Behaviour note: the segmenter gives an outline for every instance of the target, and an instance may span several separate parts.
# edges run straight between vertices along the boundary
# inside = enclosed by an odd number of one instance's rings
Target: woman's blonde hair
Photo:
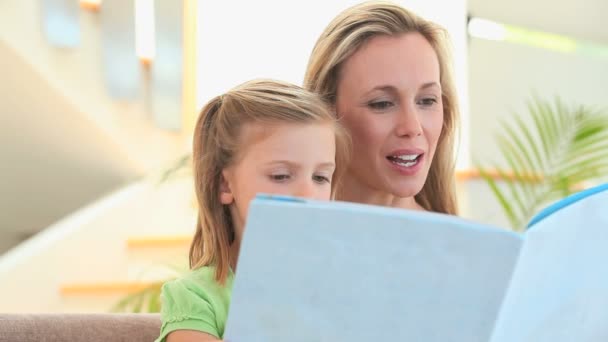
[[[347,9],[338,15],[328,26],[317,41],[310,58],[305,77],[304,86],[308,89],[320,95],[326,101],[335,108],[338,84],[342,64],[368,41],[377,36],[397,36],[408,33],[420,33],[430,44],[436,53],[440,68],[440,80],[444,110],[444,122],[435,155],[425,183],[420,193],[415,196],[417,202],[427,210],[456,215],[457,209],[454,174],[454,142],[459,113],[450,55],[449,40],[446,30],[434,23],[420,17],[398,5],[388,2],[378,2],[374,1],[360,4]]]
[[[244,125],[251,123],[271,124],[284,123],[309,124],[333,124],[336,135],[336,167],[332,181],[332,195],[335,191],[340,174],[344,172],[349,154],[349,142],[347,132],[341,127],[325,102],[316,94],[294,85],[280,81],[260,79],[247,82],[234,88],[223,95],[215,97],[204,106],[195,127],[193,142],[193,160],[195,187],[198,204],[198,217],[195,235],[190,247],[189,262],[191,269],[212,265],[216,267],[216,280],[223,284],[230,270],[230,246],[234,239],[234,230],[229,207],[220,203],[219,197],[223,170],[234,162],[247,143],[242,141],[240,134]]]

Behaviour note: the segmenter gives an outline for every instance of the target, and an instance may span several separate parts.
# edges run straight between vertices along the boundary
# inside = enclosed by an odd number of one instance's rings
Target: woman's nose
[[[397,115],[396,134],[401,137],[413,137],[418,136],[422,134],[422,128],[415,105],[408,105],[403,107]]]

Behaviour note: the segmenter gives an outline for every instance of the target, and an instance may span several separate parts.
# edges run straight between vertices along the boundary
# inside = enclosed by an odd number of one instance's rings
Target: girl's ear
[[[230,174],[227,170],[223,170],[221,175],[220,188],[220,193],[219,195],[221,204],[228,205],[232,204],[234,200],[234,197],[231,191],[230,186]]]

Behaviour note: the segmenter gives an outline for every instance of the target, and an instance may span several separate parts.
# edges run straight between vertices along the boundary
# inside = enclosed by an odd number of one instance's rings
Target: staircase
[[[157,6],[156,55],[138,58],[135,46],[124,44],[135,37],[133,1],[114,0],[98,1],[52,0],[0,0],[0,99],[0,159],[3,163],[0,184],[0,283],[0,312],[97,312],[110,310],[118,300],[133,290],[174,275],[173,265],[184,270],[187,266],[188,241],[193,232],[195,213],[191,180],[179,177],[159,184],[157,174],[186,153],[190,144],[189,127],[194,116],[194,71],[186,72],[193,62],[186,60],[188,39],[193,27],[185,8],[191,2],[147,1]]]
[[[187,260],[189,241],[194,232],[196,214],[191,180],[187,178],[180,178],[160,184],[152,180],[141,181],[123,188],[68,216],[0,257],[0,312],[108,312],[123,297],[154,282],[166,280],[187,269]]]
[[[158,71],[166,61],[167,49],[161,44],[157,46],[157,60],[138,60],[134,48],[123,64],[132,63],[131,73],[137,76],[134,93],[129,97],[119,97],[112,91],[107,68],[108,58],[104,53],[108,48],[104,39],[107,22],[103,16],[111,9],[116,17],[126,17],[120,11],[133,12],[133,1],[107,0],[99,7],[87,2],[52,0],[9,0],[0,2],[0,72],[4,81],[0,85],[0,157],[2,161],[0,233],[0,254],[86,204],[165,166],[186,152],[189,141],[187,130],[166,125],[167,120],[159,120],[155,109],[162,108],[176,123],[184,120],[184,101],[179,93],[158,90],[166,76]],[[76,45],[62,45],[48,34],[49,11],[55,6],[60,9],[67,4],[74,5],[79,37]],[[175,80],[167,80],[176,91],[186,93],[181,84],[174,87]],[[181,80],[183,71],[171,70],[170,74]],[[157,34],[166,38],[165,31],[159,29]],[[120,65],[122,60],[116,60],[111,65]],[[175,65],[182,67],[181,59]]]

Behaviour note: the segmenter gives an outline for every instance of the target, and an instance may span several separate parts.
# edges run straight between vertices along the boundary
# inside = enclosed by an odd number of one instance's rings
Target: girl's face
[[[443,126],[443,109],[438,58],[433,48],[423,36],[417,33],[409,33],[399,36],[378,36],[371,39],[348,59],[341,68],[336,101],[336,111],[341,121],[351,134],[353,142],[353,154],[347,176],[348,180],[356,182],[358,186],[371,192],[384,193],[403,198],[415,196],[422,188],[426,180]]]
[[[243,125],[240,140],[242,149],[237,156],[235,163],[223,170],[223,177],[220,198],[222,204],[231,205],[231,211],[235,228],[236,238],[240,240],[248,211],[249,203],[257,193],[278,194],[322,200],[329,200],[331,195],[331,184],[335,166],[335,132],[332,124],[293,124],[281,123],[270,126],[255,123]]]

